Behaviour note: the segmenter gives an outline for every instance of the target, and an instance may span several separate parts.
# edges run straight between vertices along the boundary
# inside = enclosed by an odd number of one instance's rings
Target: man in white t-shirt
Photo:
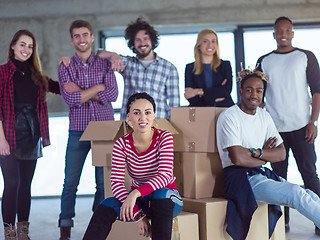
[[[274,205],[282,205],[292,207],[311,220],[318,226],[320,226],[320,200],[318,196],[310,190],[306,190],[297,185],[290,183],[278,176],[268,168],[261,166],[268,162],[272,163],[284,160],[286,156],[286,152],[282,139],[277,130],[271,117],[268,112],[259,107],[262,101],[264,91],[266,87],[266,78],[262,72],[258,71],[243,70],[240,74],[241,84],[239,91],[241,97],[241,101],[239,105],[235,105],[226,110],[219,116],[217,124],[217,144],[222,163],[224,170],[224,188],[225,196],[228,200],[227,215],[227,231],[233,239],[245,239],[249,228],[252,215],[257,207],[257,202],[269,204],[269,237],[271,237],[277,221],[281,215],[281,211],[279,207]]]
[[[279,176],[287,179],[288,161],[288,153],[291,148],[304,183],[304,187],[311,190],[320,196],[320,182],[317,174],[316,165],[316,157],[314,141],[317,136],[317,126],[320,107],[320,72],[318,62],[314,54],[310,51],[293,47],[292,42],[294,35],[292,21],[286,17],[280,17],[275,21],[273,36],[277,43],[277,49],[259,58],[258,63],[259,63],[258,70],[260,70],[265,74],[271,84],[265,92],[265,105],[266,109],[270,114],[284,142],[287,154],[285,161],[271,164],[273,169]],[[289,231],[289,218],[288,209],[286,209],[286,230]],[[319,228],[315,233],[320,234]]]

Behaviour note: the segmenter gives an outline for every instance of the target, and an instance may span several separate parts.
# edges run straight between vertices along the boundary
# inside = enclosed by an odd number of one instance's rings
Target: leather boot
[[[67,226],[69,227],[60,227],[60,236],[59,240],[70,240],[71,232],[71,226]]]
[[[84,236],[82,240],[105,240],[107,237],[111,229],[113,223],[116,219],[117,218],[117,214],[115,210],[114,209],[109,207],[102,204],[100,204],[96,209],[90,221]]]
[[[14,226],[10,224],[6,224],[5,222],[4,232],[5,240],[16,240],[16,231],[15,226]]]
[[[30,240],[30,238],[28,234],[29,232],[29,222],[25,221],[21,221],[23,222],[17,222],[17,240]]]
[[[153,199],[152,198],[150,208],[151,206],[151,224],[152,240],[171,240],[172,231],[173,209],[175,205],[173,201],[170,199]]]

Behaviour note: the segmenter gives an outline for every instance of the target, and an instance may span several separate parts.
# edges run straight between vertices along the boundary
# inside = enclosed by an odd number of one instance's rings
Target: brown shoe
[[[60,239],[58,240],[70,240],[71,232],[71,226],[67,227],[60,227]]]
[[[15,226],[14,226],[10,224],[6,224],[5,222],[4,232],[5,240],[16,240],[16,231]]]
[[[29,222],[25,221],[21,221],[23,222],[17,222],[17,240],[30,240],[30,238],[28,234],[29,232]]]

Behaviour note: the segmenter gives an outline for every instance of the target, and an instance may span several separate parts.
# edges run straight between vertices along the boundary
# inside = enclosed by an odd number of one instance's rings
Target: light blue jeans
[[[145,213],[147,218],[150,219],[150,210],[149,203],[151,199],[163,199],[168,198],[172,200],[175,204],[173,211],[173,218],[179,215],[182,210],[183,206],[183,202],[177,190],[165,188],[161,188],[143,197],[144,198],[139,197],[136,202],[140,209]],[[118,221],[120,216],[120,211],[122,204],[118,199],[114,197],[110,197],[101,202],[101,204],[105,205],[114,209],[116,212],[118,216]]]
[[[65,176],[62,194],[61,199],[61,212],[59,216],[59,227],[66,227],[73,226],[73,221],[72,219],[75,215],[75,206],[76,194],[85,160],[89,151],[91,148],[90,141],[79,141],[80,137],[82,136],[83,132],[79,131],[69,131],[69,135],[67,147],[66,151],[65,168]],[[94,210],[104,198],[104,190],[103,167],[96,167],[95,172],[96,190],[95,197],[93,205]]]
[[[282,178],[280,182],[272,179],[269,179],[265,176],[261,174],[256,174],[258,175],[248,176],[248,178],[256,200],[261,203],[287,206],[293,208],[294,208],[307,218],[314,222],[317,227],[320,227],[320,199],[315,193],[308,189],[303,188],[298,185],[291,183]]]

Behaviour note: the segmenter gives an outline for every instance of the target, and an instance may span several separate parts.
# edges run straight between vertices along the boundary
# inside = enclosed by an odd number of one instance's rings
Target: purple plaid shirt
[[[99,58],[93,53],[89,58],[87,64],[83,64],[81,58],[76,54],[71,59],[70,65],[67,68],[64,64],[60,64],[58,72],[61,94],[64,100],[69,107],[69,131],[84,131],[91,120],[92,121],[97,121],[114,120],[114,111],[110,102],[116,101],[118,94],[116,79],[114,73],[111,68],[111,64],[108,60]],[[66,91],[62,88],[63,84],[72,81],[82,89],[87,89],[95,85],[102,83],[106,85],[106,89],[97,94],[101,102],[90,100],[84,103],[80,104],[81,96],[81,91],[72,93]]]

